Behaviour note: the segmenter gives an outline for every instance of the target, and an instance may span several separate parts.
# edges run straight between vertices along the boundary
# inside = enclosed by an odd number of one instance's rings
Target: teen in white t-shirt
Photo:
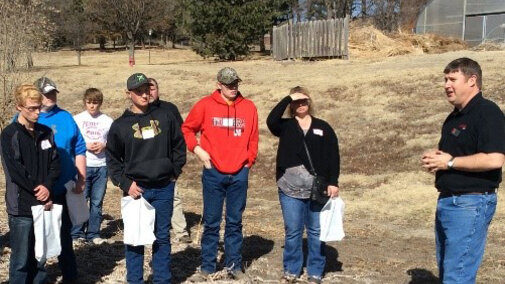
[[[90,203],[90,217],[88,222],[82,225],[74,226],[72,230],[72,236],[74,240],[82,240],[91,241],[96,244],[104,242],[100,237],[100,227],[102,219],[102,207],[106,189],[107,181],[107,172],[105,152],[107,137],[113,119],[106,115],[100,112],[100,108],[103,102],[103,95],[101,91],[95,88],[90,88],[85,91],[83,100],[86,110],[74,116],[76,122],[86,143],[86,182],[85,195]]]

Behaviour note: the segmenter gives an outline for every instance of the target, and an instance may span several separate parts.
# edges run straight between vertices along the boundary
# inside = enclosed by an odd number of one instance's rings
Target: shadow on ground
[[[102,228],[100,234],[102,238],[109,239],[116,235],[120,232],[124,230],[124,226],[122,220],[123,219],[118,219],[107,222],[105,228]],[[104,218],[104,220],[108,220],[106,219]]]
[[[251,235],[244,238],[243,245],[243,266],[246,268],[250,266],[254,261],[267,254],[271,252],[274,246],[274,241],[267,239],[257,235]]]
[[[192,228],[200,223],[201,219],[201,216],[202,215],[191,212],[184,212],[187,224],[187,228],[191,229]]]
[[[0,235],[0,253],[3,249],[3,248],[7,246],[8,244],[9,236],[9,232],[6,233],[2,235]]]
[[[100,245],[86,244],[74,249],[79,273],[79,283],[82,284],[103,282],[100,278],[111,274],[116,267],[118,261],[124,258],[124,245],[118,242],[113,244],[105,243]],[[62,274],[58,266],[58,261],[46,266],[48,274],[49,282],[52,283],[56,282],[56,278]]]
[[[172,254],[172,265],[173,283],[181,283],[185,281],[196,272],[201,263],[200,255],[201,251],[199,247],[197,248],[188,246],[185,250]],[[243,264],[244,268],[248,267],[256,260],[272,251],[275,242],[256,235],[244,237],[243,246]],[[219,261],[217,271],[223,269],[224,265],[224,254]],[[219,250],[223,251],[223,247],[220,243]]]
[[[440,283],[439,278],[434,275],[431,271],[425,269],[419,268],[415,268],[413,269],[409,269],[407,272],[408,275],[411,276],[411,280],[410,280],[409,284],[428,284],[433,283],[431,284],[436,284]]]
[[[172,283],[181,283],[185,281],[197,271],[197,269],[200,265],[200,249],[198,248],[188,246],[186,249],[172,254],[171,260],[172,274]]]
[[[74,252],[76,256],[77,265],[79,274],[79,283],[82,284],[103,282],[101,278],[111,274],[117,266],[117,262],[124,259],[124,244],[120,241],[113,243],[106,243],[98,245],[90,244],[81,244],[74,248]],[[117,235],[123,228],[122,219],[108,221],[106,225],[101,232],[101,237],[110,241],[112,241],[112,237]],[[58,266],[58,261],[45,266],[48,273],[49,282],[55,282],[57,277],[61,275],[61,271]],[[104,216],[104,220],[110,220],[109,216]]]
[[[325,273],[338,272],[343,271],[342,269],[343,263],[338,260],[339,254],[337,250],[333,247],[327,243],[325,252],[326,256],[326,260]],[[304,237],[303,242],[304,262],[303,266],[306,267],[306,263],[308,254],[308,249],[307,251],[308,245],[306,237],[305,239]]]

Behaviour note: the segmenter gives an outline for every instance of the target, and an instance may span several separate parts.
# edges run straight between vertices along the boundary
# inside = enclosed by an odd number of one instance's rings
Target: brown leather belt
[[[467,195],[478,195],[491,194],[495,194],[497,190],[493,189],[492,190],[481,192],[440,192],[440,196],[441,198],[444,197],[456,196]]]

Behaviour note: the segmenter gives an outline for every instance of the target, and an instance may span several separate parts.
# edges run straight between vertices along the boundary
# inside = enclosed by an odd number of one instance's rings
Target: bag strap
[[[297,128],[301,134],[302,135],[302,139],[306,153],[308,158],[309,164],[311,168],[310,167],[309,172],[310,170],[312,175],[317,176],[317,174],[313,165],[310,153],[308,149],[308,147],[305,140],[305,134],[303,131],[303,130],[296,120],[296,122]]]
[[[310,153],[308,149],[307,145],[305,141],[305,138],[303,138],[303,142],[304,146],[308,159],[311,169],[310,170],[312,171],[312,175],[317,176],[317,174],[313,165]]]

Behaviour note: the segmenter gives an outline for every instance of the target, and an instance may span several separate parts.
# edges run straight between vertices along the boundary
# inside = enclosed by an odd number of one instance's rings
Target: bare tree
[[[188,0],[174,0],[172,1],[164,1],[160,2],[157,11],[160,11],[159,15],[150,18],[146,25],[162,38],[166,45],[170,40],[173,49],[177,40],[181,38],[189,38],[189,30],[188,19],[190,15],[189,8],[190,4]]]
[[[148,28],[146,25],[151,19],[162,16],[164,10],[160,8],[167,2],[162,0],[87,0],[85,8],[92,21],[100,24],[104,29],[114,33],[119,33],[128,39],[128,43],[130,52],[130,58],[134,60],[134,48],[136,40],[142,40],[142,36]]]
[[[309,19],[319,20],[324,19],[331,19],[342,18],[349,14],[351,10],[352,4],[352,0],[305,0],[306,5],[307,17]]]
[[[291,12],[292,16],[290,17],[295,23],[297,22],[301,22],[302,20],[303,8],[299,1],[297,0],[291,0],[290,2]],[[310,3],[310,0],[309,1]]]
[[[370,8],[374,11],[373,21],[375,26],[379,29],[384,31],[389,32],[397,31],[399,27],[399,23],[400,17],[399,18],[400,10],[400,4],[401,0],[372,0],[371,3],[373,7]]]
[[[368,12],[367,7],[368,0],[361,0],[361,16],[362,18],[366,18],[368,16]]]
[[[350,14],[352,5],[352,0],[325,0],[326,3],[327,1],[327,8],[330,14],[328,18],[344,18],[345,16]]]
[[[400,4],[400,22],[399,24],[401,29],[407,31],[412,31],[415,26],[417,18],[421,10],[426,4],[430,0],[402,0]]]
[[[55,1],[56,7],[59,10],[53,15],[58,25],[57,36],[62,38],[73,47],[77,54],[77,61],[78,65],[81,65],[81,56],[83,47],[86,42],[87,41],[91,23],[84,10],[84,4],[83,0],[67,0],[65,1]]]
[[[49,32],[52,25],[45,16],[48,9],[51,9],[44,0],[4,0],[0,2],[0,36],[0,89],[0,129],[9,122],[14,108],[13,99],[11,93],[15,86],[25,79],[23,69],[30,65],[30,54],[35,47],[48,43],[49,37]]]

